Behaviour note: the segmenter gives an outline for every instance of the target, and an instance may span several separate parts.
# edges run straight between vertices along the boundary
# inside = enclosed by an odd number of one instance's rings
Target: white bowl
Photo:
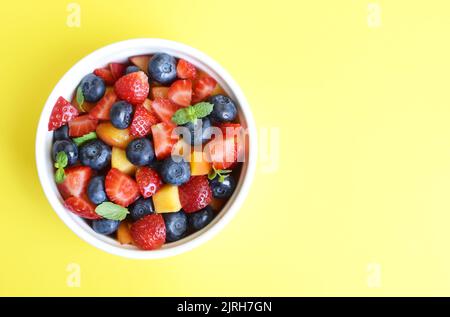
[[[162,258],[175,255],[192,249],[207,241],[224,227],[236,214],[248,193],[254,174],[256,163],[256,131],[254,121],[247,101],[240,88],[228,73],[215,61],[203,53],[191,47],[176,42],[159,39],[147,39],[134,39],[115,43],[99,49],[88,55],[73,66],[61,79],[50,94],[42,111],[36,135],[36,162],[40,181],[46,196],[54,210],[67,226],[82,239],[94,246],[109,253],[129,258],[144,259]],[[97,68],[105,66],[108,62],[125,62],[130,56],[150,54],[158,52],[165,52],[187,60],[214,77],[230,97],[237,102],[240,122],[248,130],[247,150],[240,177],[235,191],[222,210],[209,225],[197,232],[179,241],[166,244],[159,250],[148,251],[140,250],[131,245],[122,245],[112,238],[95,233],[83,219],[70,212],[64,207],[62,198],[55,184],[51,155],[52,133],[47,131],[48,120],[54,104],[60,95],[71,101],[76,86],[84,76]]]

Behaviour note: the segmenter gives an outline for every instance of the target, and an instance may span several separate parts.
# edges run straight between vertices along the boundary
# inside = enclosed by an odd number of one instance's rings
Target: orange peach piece
[[[79,105],[76,99],[76,93],[75,93],[71,103],[74,106],[81,112],[88,112],[96,105],[93,103],[91,103],[84,101],[81,107]]]
[[[219,212],[225,204],[226,202],[227,201],[223,199],[213,198],[212,199],[209,205],[210,205],[215,212]]]
[[[151,91],[152,93],[153,99],[158,98],[167,98],[168,96],[168,92],[169,88],[167,87],[152,87]]]
[[[206,154],[202,151],[193,151],[191,155],[190,161],[191,175],[194,176],[202,175],[206,175],[210,172],[212,165],[207,159]]]
[[[220,94],[224,95],[228,95],[226,93],[221,86],[217,83],[216,86],[211,94],[212,96]]]
[[[128,144],[133,138],[130,134],[129,129],[118,129],[113,126],[110,122],[100,123],[97,127],[96,132],[98,137],[107,144],[111,146],[120,148],[125,149]]]
[[[181,209],[181,205],[179,197],[178,187],[170,184],[164,184],[152,197],[156,213],[163,213],[176,212]]]
[[[134,56],[129,58],[130,62],[141,69],[143,71],[147,74],[148,74],[148,63],[151,57],[151,55],[140,55],[138,56]]]
[[[133,241],[131,236],[130,229],[131,224],[127,221],[126,220],[121,222],[117,231],[117,238],[120,244],[132,244],[132,240]]]
[[[113,147],[112,149],[111,164],[112,168],[116,168],[122,172],[132,176],[134,175],[138,167],[134,165],[127,159],[126,155],[126,151],[122,149],[117,147]]]

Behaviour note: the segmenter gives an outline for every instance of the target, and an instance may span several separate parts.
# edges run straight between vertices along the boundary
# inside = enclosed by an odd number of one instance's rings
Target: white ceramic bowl
[[[219,64],[203,53],[191,47],[176,42],[159,39],[133,39],[112,44],[97,50],[76,63],[61,79],[50,94],[42,111],[36,135],[36,162],[40,181],[46,196],[54,210],[67,226],[81,238],[92,245],[109,253],[129,258],[144,259],[161,258],[175,255],[189,250],[205,242],[222,229],[234,216],[239,209],[249,190],[254,174],[256,162],[256,129],[250,109],[245,97],[240,88],[228,73]],[[148,251],[140,250],[130,245],[122,245],[112,238],[95,233],[83,219],[73,214],[64,207],[62,198],[54,181],[54,173],[51,156],[52,134],[47,131],[48,120],[54,104],[60,95],[71,101],[76,86],[84,76],[99,67],[103,67],[110,62],[124,62],[131,56],[156,53],[157,52],[165,52],[187,60],[214,77],[230,97],[237,102],[240,122],[248,130],[247,151],[236,190],[222,210],[210,224],[201,230],[179,241],[167,244],[158,250]]]

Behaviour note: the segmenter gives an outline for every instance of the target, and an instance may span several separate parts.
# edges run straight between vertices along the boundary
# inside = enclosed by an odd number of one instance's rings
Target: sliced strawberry
[[[160,160],[170,156],[172,149],[178,140],[178,135],[172,135],[172,132],[175,126],[162,122],[151,127],[153,139],[155,154],[158,160]]]
[[[158,98],[167,98],[168,96],[168,92],[169,88],[168,87],[158,86],[151,88],[152,94],[153,99]]]
[[[192,82],[189,80],[176,80],[170,87],[168,91],[168,98],[174,103],[181,106],[186,107],[190,105],[191,104],[192,94]]]
[[[208,180],[207,176],[201,175],[203,176],[195,176],[191,177],[189,181],[179,187],[179,192],[180,200],[183,210],[187,213],[195,212],[207,206],[211,202],[212,198],[212,192]]]
[[[88,114],[77,117],[73,120],[69,122],[69,136],[73,137],[77,137],[82,136],[85,134],[95,131],[98,123],[99,122],[95,119],[91,119],[89,115]]]
[[[151,197],[163,184],[157,172],[149,167],[143,167],[139,168],[136,172],[135,178],[137,183],[138,183],[139,189],[143,197],[146,198]]]
[[[68,208],[70,211],[79,216],[86,219],[93,219],[93,220],[102,218],[96,213],[95,212],[95,205],[89,201],[87,197],[86,196],[82,197],[76,197],[72,196],[65,200],[64,204],[66,208]]]
[[[238,150],[235,137],[231,135],[230,137],[220,138],[216,138],[210,141],[207,145],[209,156],[210,161],[212,162],[215,169],[226,169],[232,166],[234,162],[236,162],[238,155],[237,150]]]
[[[75,107],[62,97],[59,97],[56,102],[52,110],[48,124],[48,131],[52,131],[60,127],[77,117],[79,113],[76,107]]]
[[[202,75],[194,81],[193,88],[192,102],[197,103],[204,100],[211,95],[215,88],[217,83],[212,77],[206,75]]]
[[[144,105],[137,105],[132,122],[130,128],[130,134],[133,136],[143,137],[149,134],[151,130],[151,126],[159,122],[158,118],[154,114],[147,110]]]
[[[124,207],[126,207],[135,201],[139,196],[139,188],[137,184],[133,178],[113,167],[108,173],[105,179],[105,187],[106,193],[108,197],[111,201]]]
[[[148,96],[149,92],[149,88],[148,77],[144,72],[140,71],[138,72],[134,72],[123,76],[117,80],[114,86],[114,89],[119,99],[124,100],[134,105],[142,104]]]
[[[166,228],[164,220],[161,214],[151,214],[144,217],[133,223],[130,229],[131,234],[134,244],[138,246],[140,249],[149,250],[159,249],[165,242],[166,238]]]
[[[173,125],[175,124],[171,120],[173,115],[179,108],[180,110],[180,106],[174,104],[168,99],[160,98],[156,98],[152,103],[151,105],[152,109],[157,116],[158,116],[160,120],[168,124]]]
[[[138,67],[143,71],[147,73],[148,64],[151,57],[151,55],[140,55],[138,56],[134,56],[129,58],[129,61],[133,64]]]
[[[117,97],[113,89],[107,88],[107,90],[105,94],[97,103],[94,108],[90,110],[89,114],[90,118],[94,119],[103,120],[110,120],[110,110],[112,106],[116,101]]]
[[[188,79],[195,78],[197,71],[194,65],[190,63],[183,59],[181,59],[178,61],[177,68],[177,76],[182,79]]]
[[[219,125],[219,127],[223,134],[224,138],[228,138],[233,137],[235,142],[235,148],[234,155],[235,153],[234,161],[228,168],[233,167],[235,163],[239,160],[243,159],[245,148],[245,132],[241,124],[237,123],[223,123]]]
[[[116,81],[125,74],[126,65],[119,63],[110,63],[109,66],[110,71],[114,80],[115,81]]]
[[[94,74],[99,77],[103,79],[106,85],[113,85],[115,81],[115,80],[112,73],[111,73],[110,69],[104,68],[99,68],[94,70]]]
[[[65,168],[65,178],[63,182],[57,185],[58,188],[63,198],[65,199],[71,196],[80,197],[85,194],[88,184],[93,172],[91,168],[87,166],[77,166],[73,167]]]

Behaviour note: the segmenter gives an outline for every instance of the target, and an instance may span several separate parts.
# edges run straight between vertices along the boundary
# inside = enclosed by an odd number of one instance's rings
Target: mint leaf
[[[215,169],[211,170],[208,174],[208,178],[209,180],[213,180],[217,175],[217,173]]]
[[[210,103],[206,102],[201,102],[192,106],[194,110],[196,118],[202,118],[207,116],[212,112],[214,105]]]
[[[79,146],[87,141],[92,140],[97,138],[97,136],[95,132],[91,132],[89,133],[84,135],[80,137],[74,138],[72,139],[74,143],[78,146]]]
[[[63,151],[59,151],[61,152],[58,152],[56,157],[56,161],[54,165],[56,169],[62,168],[62,169],[66,167],[68,163],[68,158],[65,152]]]
[[[129,212],[128,213],[128,209],[116,204],[109,202],[104,202],[102,203],[96,207],[95,211],[96,213],[104,218],[112,220],[118,220],[120,221],[126,218],[126,216]]]
[[[178,125],[182,125],[191,122],[195,122],[196,119],[202,118],[210,114],[213,108],[213,104],[205,102],[201,102],[193,106],[191,106],[177,110],[172,117],[172,121]]]
[[[180,125],[187,123],[187,122],[191,121],[191,117],[190,119],[187,109],[186,111],[187,108],[182,108],[178,110],[177,110],[172,117],[172,120],[175,124]]]
[[[228,170],[216,169],[213,167],[213,168],[208,174],[208,179],[211,180],[218,176],[218,181],[222,183],[225,179],[225,178],[229,176],[228,174],[232,172],[232,170]]]
[[[83,107],[82,106],[84,102],[84,96],[82,90],[81,85],[79,85],[76,91],[76,100],[81,111],[82,109],[83,113],[85,111]]]
[[[65,173],[63,168],[58,168],[56,171],[55,176],[55,180],[57,184],[62,184],[60,183],[64,182],[65,178]]]

